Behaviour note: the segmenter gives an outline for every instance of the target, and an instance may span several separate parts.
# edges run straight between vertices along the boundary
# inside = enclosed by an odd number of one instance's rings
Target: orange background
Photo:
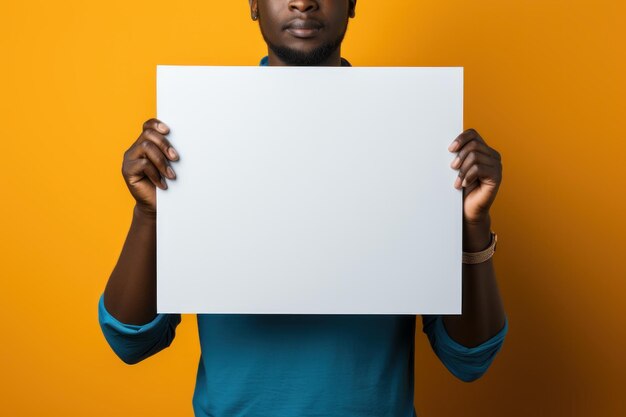
[[[486,375],[471,385],[455,380],[437,360],[420,330],[416,336],[416,409],[419,416],[525,416],[532,415],[611,416],[626,415],[623,396],[626,367],[624,238],[626,234],[623,160],[626,155],[624,98],[626,94],[624,1],[434,1],[359,1],[341,53],[356,66],[465,66],[465,127],[475,127],[503,157],[503,182],[492,210],[493,227],[500,237],[495,264],[511,328],[503,349]],[[172,347],[138,365],[129,367],[116,358],[103,338],[97,320],[97,300],[116,261],[130,222],[133,203],[121,176],[122,155],[139,134],[142,122],[155,115],[155,68],[156,64],[257,65],[266,50],[256,22],[250,20],[247,1],[4,1],[0,29],[0,124],[3,183],[0,209],[2,276],[0,283],[1,343],[0,415],[13,416],[192,416],[191,401],[199,352],[195,316],[184,316]]]

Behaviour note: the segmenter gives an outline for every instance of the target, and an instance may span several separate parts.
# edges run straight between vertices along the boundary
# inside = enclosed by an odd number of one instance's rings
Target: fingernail
[[[168,166],[166,170],[167,173],[169,178],[172,179],[176,178],[175,177],[175,174],[172,168]]]
[[[168,188],[167,184],[163,178],[161,178],[161,184],[163,185],[164,189],[167,189]]]
[[[452,168],[456,168],[460,161],[460,157],[457,156],[452,162],[451,165]]]
[[[168,153],[172,159],[176,159],[178,158],[178,154],[174,149],[173,147],[169,147],[168,152]]]
[[[463,179],[463,181],[461,185],[463,187],[467,186],[466,185],[466,181],[467,183],[466,179]]]
[[[167,132],[169,128],[168,127],[167,125],[161,122],[160,121],[157,125],[157,128],[160,132],[165,133]]]
[[[449,151],[453,152],[457,149],[458,145],[458,141],[454,140],[448,147]]]
[[[460,183],[461,182],[460,177],[457,177],[454,184],[454,187],[457,188],[459,187]]]

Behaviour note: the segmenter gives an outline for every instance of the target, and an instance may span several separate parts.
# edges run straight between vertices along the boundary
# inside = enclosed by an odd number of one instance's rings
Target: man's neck
[[[341,66],[342,63],[341,58],[340,48],[337,48],[329,58],[318,64],[315,66]],[[277,56],[276,56],[272,50],[268,48],[268,65],[271,66],[290,66],[283,61]]]

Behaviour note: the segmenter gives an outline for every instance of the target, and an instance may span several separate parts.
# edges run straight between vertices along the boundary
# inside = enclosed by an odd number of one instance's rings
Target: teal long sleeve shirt
[[[414,417],[414,341],[416,326],[416,315],[197,314],[197,319],[201,351],[192,403],[196,417],[322,417]],[[103,293],[98,302],[99,322],[105,338],[113,350],[125,363],[135,364],[157,353],[172,343],[181,318],[180,314],[158,314],[151,322],[141,325],[125,324],[114,318],[105,308]],[[497,334],[479,346],[468,348],[450,338],[439,315],[423,315],[422,330],[427,336],[434,352],[449,371],[462,381],[473,381],[484,374],[501,348],[508,329],[508,319]],[[267,65],[267,57],[263,57],[260,65]],[[342,65],[349,66],[348,62],[342,59]]]
[[[414,345],[416,315],[307,315],[197,314],[201,352],[192,404],[196,417],[321,417],[366,417],[371,416],[414,417]],[[99,301],[99,322],[105,337],[114,352],[126,363],[135,364],[171,345],[182,316],[178,314],[158,314],[149,324],[132,325],[119,322],[105,308],[103,294]],[[508,323],[489,340],[478,346],[470,348],[460,345],[449,337],[442,322],[442,316],[422,316],[423,329],[435,353],[452,374],[464,381],[472,381],[483,375],[501,347],[508,328]]]

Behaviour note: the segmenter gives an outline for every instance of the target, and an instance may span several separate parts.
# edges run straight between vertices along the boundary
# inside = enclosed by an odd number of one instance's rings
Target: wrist
[[[463,224],[463,252],[478,252],[487,248],[491,241],[491,221],[489,215],[483,221],[470,223],[465,221]]]
[[[156,223],[156,211],[147,210],[139,205],[135,205],[133,212],[134,219],[142,222],[146,222],[151,224]]]

